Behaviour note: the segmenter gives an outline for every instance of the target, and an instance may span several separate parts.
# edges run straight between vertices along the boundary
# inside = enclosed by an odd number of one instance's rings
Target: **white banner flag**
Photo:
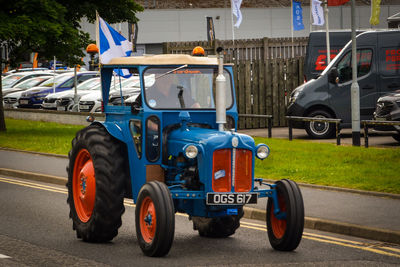
[[[232,11],[233,15],[235,15],[237,19],[236,23],[233,25],[238,29],[242,21],[242,15],[240,9],[240,5],[241,7],[242,0],[231,0]]]
[[[321,5],[322,2],[318,0],[312,0],[312,8],[313,24],[311,25],[316,25],[320,26],[324,25],[325,21],[324,20],[324,16],[323,9]]]

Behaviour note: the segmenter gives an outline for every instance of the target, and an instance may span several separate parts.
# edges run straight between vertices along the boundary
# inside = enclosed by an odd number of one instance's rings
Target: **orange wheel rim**
[[[270,212],[271,218],[271,227],[274,235],[277,239],[281,239],[284,235],[286,231],[287,224],[287,220],[285,219],[278,219],[274,214],[274,206],[273,204]],[[283,196],[278,196],[278,200],[279,206],[281,212],[286,212],[286,204]]]
[[[93,211],[95,201],[95,197],[96,185],[94,168],[92,159],[89,152],[85,149],[81,149],[76,157],[74,165],[72,187],[73,185],[73,196],[76,213],[81,221],[85,222],[89,221]]]
[[[153,240],[155,235],[156,229],[156,212],[154,204],[152,200],[148,195],[143,201],[140,210],[140,227],[141,233],[143,238],[146,243],[151,243]]]

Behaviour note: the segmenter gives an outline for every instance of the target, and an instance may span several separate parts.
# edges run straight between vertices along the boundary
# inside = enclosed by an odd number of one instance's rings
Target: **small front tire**
[[[145,184],[141,189],[138,196],[135,213],[136,233],[140,247],[145,255],[153,257],[160,257],[166,255],[170,250],[174,238],[175,220],[175,214],[173,201],[168,187],[163,183],[157,181],[153,181]]]
[[[267,230],[270,243],[274,249],[282,251],[291,251],[297,248],[301,240],[304,227],[304,206],[301,192],[297,184],[291,180],[283,179],[284,180],[277,181],[275,189],[277,193],[279,207],[280,209],[280,213],[285,213],[282,219],[279,216],[274,214],[274,206],[272,197],[268,199],[267,208],[267,213],[266,217],[267,221]]]

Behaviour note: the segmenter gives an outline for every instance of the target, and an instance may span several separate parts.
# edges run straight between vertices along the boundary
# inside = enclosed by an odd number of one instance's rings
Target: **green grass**
[[[71,142],[77,131],[83,128],[85,126],[70,125],[66,125],[55,123],[36,121],[19,120],[11,119],[6,119],[7,132],[0,132],[0,147],[3,147],[33,151],[66,155],[71,148]]]
[[[257,159],[255,165],[255,176],[271,179],[289,178],[299,182],[340,187],[400,194],[400,148],[370,148],[346,146],[337,146],[333,144],[318,143],[296,140],[291,141],[280,139],[255,138],[256,143],[264,143],[270,146],[271,154],[268,159],[262,161]],[[54,123],[6,119],[7,133],[0,132],[0,147],[5,147],[26,150],[66,155],[71,147],[71,142],[77,131],[83,128],[83,126],[65,125]]]
[[[392,148],[370,148],[346,146],[336,146],[335,144],[317,143],[298,140],[291,141],[279,139],[255,138],[256,143],[264,143],[270,146],[271,152],[270,157],[263,161],[257,160],[255,166],[255,176],[271,179],[276,179],[289,178],[299,182],[348,188],[393,193],[400,194],[400,149]]]

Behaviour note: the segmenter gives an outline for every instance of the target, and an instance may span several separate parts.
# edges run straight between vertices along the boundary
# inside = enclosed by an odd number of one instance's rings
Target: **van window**
[[[397,47],[383,47],[385,48],[381,48],[379,52],[380,54],[379,64],[380,72],[383,76],[398,76],[400,73],[400,49]]]
[[[369,73],[371,68],[372,56],[372,50],[370,49],[361,49],[357,50],[357,77],[360,77],[365,75]],[[351,54],[351,51],[349,51],[343,56],[337,64],[337,69],[339,73],[340,84],[351,80],[352,78]]]

